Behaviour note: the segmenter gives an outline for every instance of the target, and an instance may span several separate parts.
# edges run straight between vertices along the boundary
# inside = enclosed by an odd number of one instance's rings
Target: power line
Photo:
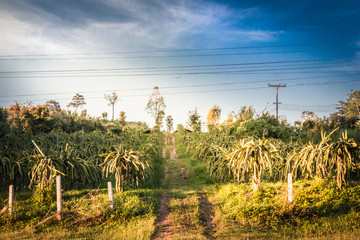
[[[275,71],[276,72],[286,73],[287,71],[294,70],[318,69],[334,68],[334,66],[310,66],[306,67],[293,67],[287,68],[285,67],[281,68],[262,69],[240,70],[234,70],[230,69],[230,70],[215,71],[193,72],[183,72],[161,73],[129,73],[107,74],[102,74],[88,75],[84,74],[80,75],[47,75],[19,76],[12,76],[14,75],[6,76],[1,76],[8,78],[81,78],[88,77],[86,78],[93,77],[128,77],[151,76],[158,76],[191,75],[197,75],[220,74],[248,74],[266,72],[270,73]],[[341,70],[331,71],[336,73],[347,71],[355,72],[359,72],[359,70],[353,70],[345,69]],[[338,67],[342,67],[359,66],[360,63],[352,63],[354,64],[341,65]],[[321,71],[317,73],[322,73]]]
[[[268,88],[267,86],[265,87],[258,87],[238,88],[226,89],[206,90],[191,91],[163,93],[160,95],[173,95],[190,94],[205,93],[224,92],[243,91],[247,90],[264,89]],[[360,82],[360,79],[356,80],[339,81],[335,82],[325,82],[309,83],[297,84],[287,85],[287,87],[297,87],[301,86],[320,85],[321,85],[344,84],[356,82]],[[136,95],[123,95],[120,97],[139,97],[150,96],[147,94],[140,94]],[[22,100],[25,101],[46,101],[50,99],[34,99],[32,100]],[[103,99],[103,97],[86,97],[86,99]],[[51,99],[54,100],[69,100],[69,98],[58,98],[56,99]],[[9,101],[0,101],[1,102],[11,102]]]
[[[151,53],[183,52],[187,52],[208,51],[231,50],[248,49],[271,48],[289,47],[306,46],[330,45],[336,45],[347,44],[358,43],[355,41],[345,41],[341,42],[330,42],[308,43],[296,43],[292,44],[274,45],[249,46],[228,47],[224,48],[209,48],[187,49],[167,49],[155,50],[133,51],[111,52],[100,52],[70,53],[46,54],[12,54],[0,55],[0,58],[13,57],[32,57],[55,56],[70,56],[93,55],[104,55],[127,54]]]
[[[177,55],[169,55],[137,56],[119,56],[97,57],[64,57],[56,58],[52,57],[36,58],[0,58],[0,61],[27,61],[50,60],[92,60],[115,59],[139,59],[162,58],[179,58],[202,57],[208,57],[229,56],[252,55],[275,54],[285,54],[296,53],[319,52],[327,52],[340,51],[359,50],[360,48],[356,47],[357,48],[352,48],[330,49],[323,49],[303,50],[283,51],[261,52],[251,52],[229,53],[205,54],[199,54]]]
[[[354,57],[350,58],[339,58],[317,59],[295,60],[280,61],[260,62],[238,63],[222,64],[200,65],[189,65],[179,66],[157,67],[151,67],[129,68],[109,68],[101,69],[97,68],[85,69],[71,69],[49,70],[37,70],[15,71],[0,71],[0,74],[14,74],[37,73],[66,73],[68,72],[73,73],[80,72],[78,73],[87,72],[101,72],[124,71],[130,71],[153,70],[159,70],[182,69],[188,69],[201,68],[199,69],[207,68],[230,67],[242,66],[261,65],[287,64],[292,63],[302,63],[321,64],[319,62],[326,62],[322,64],[338,64],[337,62],[331,63],[331,61],[345,61],[356,60],[360,59],[360,57]]]
[[[273,80],[271,79],[267,80],[257,80],[249,81],[233,82],[213,83],[201,84],[181,85],[167,86],[159,87],[162,89],[169,89],[184,88],[205,87],[216,86],[235,85],[244,84],[261,83],[265,83]],[[152,90],[152,87],[145,88],[120,89],[97,90],[91,91],[77,91],[76,93],[82,94],[91,93],[95,93],[118,92],[122,92],[141,91]],[[0,98],[11,97],[15,97],[36,96],[63,95],[70,94],[74,94],[74,92],[52,92],[50,93],[45,93],[23,94],[1,95],[0,94]],[[308,77],[286,78],[282,78],[281,81],[290,81],[303,80],[314,79],[329,78],[346,76],[353,75],[359,75],[359,73],[353,74],[347,74],[332,75],[320,76]]]

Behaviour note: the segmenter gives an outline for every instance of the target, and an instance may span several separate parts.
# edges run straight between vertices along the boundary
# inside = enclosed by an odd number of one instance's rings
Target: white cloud
[[[124,21],[99,21],[89,15],[87,19],[83,19],[85,15],[81,15],[82,26],[65,24],[60,17],[33,6],[28,8],[29,12],[23,9],[18,12],[1,12],[0,26],[4,30],[0,39],[2,52],[17,52],[20,48],[22,52],[53,53],[75,52],[79,51],[130,50],[152,48],[181,48],[192,47],[191,44],[202,39],[210,39],[212,43],[221,40],[227,43],[231,41],[237,42],[265,41],[274,40],[279,33],[269,31],[236,29],[227,18],[243,19],[252,15],[257,9],[246,9],[235,13],[225,6],[216,4],[190,3],[182,3],[170,4],[160,1],[152,5],[139,1],[107,1],[106,4],[127,16],[132,16]],[[28,20],[24,21],[24,10]]]

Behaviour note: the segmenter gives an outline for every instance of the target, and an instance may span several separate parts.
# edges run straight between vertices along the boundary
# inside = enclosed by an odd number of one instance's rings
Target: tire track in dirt
[[[164,191],[161,195],[159,213],[159,215],[155,224],[156,230],[152,238],[153,239],[170,239],[172,235],[173,228],[174,228],[171,223],[170,213],[169,206],[169,198],[168,194]],[[165,166],[164,173],[164,183],[166,183],[168,179],[168,168],[169,167]]]
[[[215,225],[213,219],[214,217],[212,209],[213,208],[212,204],[208,201],[208,199],[206,195],[202,193],[201,192],[198,196],[199,205],[200,211],[200,219],[204,228],[203,236],[207,239],[212,239],[210,240],[216,239],[213,235],[215,231]]]

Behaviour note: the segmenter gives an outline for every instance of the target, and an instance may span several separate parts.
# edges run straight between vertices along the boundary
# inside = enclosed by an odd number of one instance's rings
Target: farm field
[[[64,217],[63,221],[52,220],[34,227],[56,210],[55,201],[49,206],[38,207],[38,212],[34,211],[31,192],[19,193],[15,199],[15,219],[11,222],[2,216],[1,239],[105,239],[270,239],[356,239],[360,230],[359,217],[359,185],[354,182],[341,192],[337,190],[336,182],[321,179],[294,181],[294,203],[290,206],[287,202],[287,187],[286,182],[264,183],[262,189],[254,193],[250,184],[221,183],[208,174],[206,163],[188,155],[185,146],[172,135],[164,134],[162,138],[162,152],[163,162],[162,167],[163,173],[155,176],[163,180],[160,188],[142,188],[115,193],[114,197],[115,209],[113,213],[109,212],[107,189],[101,186],[96,189],[64,190]],[[1,196],[1,204],[6,203],[6,195],[4,192]]]
[[[339,1],[265,1],[182,0],[178,1],[146,0],[24,0],[0,1],[0,232],[0,240],[26,239],[163,240],[197,239],[201,240],[274,239],[360,239],[360,0]]]

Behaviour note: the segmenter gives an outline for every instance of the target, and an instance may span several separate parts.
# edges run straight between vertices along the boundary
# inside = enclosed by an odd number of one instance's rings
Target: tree
[[[7,118],[5,109],[0,107],[0,138],[4,137],[8,132],[10,129],[8,122],[7,123]]]
[[[193,131],[197,132],[201,131],[201,124],[200,115],[199,117],[197,109],[196,107],[194,111],[189,111],[189,117],[187,123],[192,129]]]
[[[255,111],[252,106],[246,107],[247,106],[243,106],[239,111],[238,114],[234,114],[234,116],[236,119],[236,121],[245,122],[252,120],[255,114]]]
[[[207,116],[207,122],[209,130],[214,127],[218,122],[220,120],[221,110],[218,106],[214,105],[210,110]]]
[[[166,107],[166,106],[164,103],[164,99],[160,94],[159,89],[160,88],[156,86],[153,88],[153,92],[147,104],[146,108],[145,108],[152,117],[154,117],[155,121],[155,125],[161,128],[161,124],[165,113],[164,111]]]
[[[47,100],[45,104],[48,109],[50,110],[50,114],[52,115],[57,112],[60,112],[61,110],[61,108],[59,102],[58,102],[54,100]]]
[[[120,114],[119,118],[120,117],[119,119],[122,124],[125,124],[126,122],[126,115],[124,114],[127,114],[123,111],[121,111]]]
[[[71,102],[67,105],[68,109],[69,107],[73,107],[75,110],[76,115],[77,113],[77,111],[79,107],[81,107],[86,104],[86,102],[84,96],[80,94],[76,93],[76,95],[72,98],[72,102]]]
[[[345,127],[352,127],[350,128],[360,127],[360,90],[355,90],[357,91],[351,91],[346,101],[339,101],[339,105],[337,108],[338,111],[331,115],[331,119],[338,125]]]
[[[7,119],[9,124],[13,127],[18,128],[25,132],[30,132],[34,133],[51,131],[52,127],[52,123],[50,114],[50,110],[44,105],[31,106],[23,106],[18,103],[14,105],[10,105],[6,110]]]
[[[108,113],[107,112],[103,112],[102,115],[103,120],[107,120]]]
[[[171,115],[169,115],[168,117],[167,115],[166,121],[167,131],[170,132],[172,131],[173,127],[173,119]]]
[[[117,94],[115,93],[117,92],[113,92],[112,95],[106,95],[106,94],[104,95],[106,100],[108,100],[109,101],[108,106],[111,106],[112,108],[112,122],[114,119],[114,107],[115,103],[119,101],[120,100]]]

